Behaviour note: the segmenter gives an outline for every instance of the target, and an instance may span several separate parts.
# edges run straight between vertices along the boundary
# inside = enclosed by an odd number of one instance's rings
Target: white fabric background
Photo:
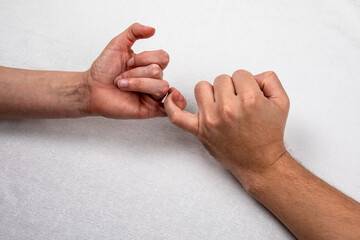
[[[193,95],[194,85],[201,80],[212,81],[218,74],[229,73],[241,68],[257,73],[268,70],[276,70],[291,100],[291,108],[286,131],[286,143],[293,155],[310,170],[355,199],[360,200],[360,151],[358,138],[360,134],[360,1],[312,1],[244,1],[157,1],[110,1],[0,0],[0,65],[33,69],[85,71],[109,41],[133,22],[140,22],[158,28],[154,38],[138,42],[135,46],[136,51],[163,49],[170,53],[171,61],[165,72],[165,78],[188,98],[188,110],[195,112],[197,108]],[[123,121],[92,117],[80,119],[40,120],[0,120],[0,239],[293,239],[292,235],[266,209],[250,198],[230,174],[208,155],[196,138],[171,125],[168,119],[138,120]]]

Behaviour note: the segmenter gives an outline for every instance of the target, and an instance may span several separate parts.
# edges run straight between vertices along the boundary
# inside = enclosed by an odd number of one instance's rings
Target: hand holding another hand
[[[169,84],[163,80],[163,70],[168,65],[169,57],[167,53],[161,50],[143,52],[137,55],[130,49],[136,40],[150,37],[155,33],[155,29],[138,24],[134,24],[111,41],[87,72],[87,81],[90,91],[89,112],[94,115],[100,115],[113,118],[148,118],[168,115],[171,121],[176,125],[196,135],[213,156],[233,173],[239,180],[252,173],[260,173],[264,171],[281,157],[286,151],[283,141],[284,132],[289,106],[289,100],[276,74],[269,72],[254,76],[245,70],[238,70],[232,76],[222,75],[216,78],[213,85],[207,82],[199,82],[195,88],[195,96],[200,111],[195,115],[182,110],[186,107],[186,99],[174,88],[169,89]],[[165,101],[165,110],[162,100],[169,91],[169,95]]]
[[[195,115],[182,110],[186,107],[186,99],[174,88],[169,89],[169,84],[163,80],[163,70],[168,65],[169,57],[167,53],[161,50],[143,52],[137,55],[130,49],[136,40],[153,36],[155,29],[138,24],[134,24],[111,41],[87,72],[87,81],[90,91],[89,112],[94,115],[100,115],[113,118],[148,118],[168,115],[171,121],[176,125],[196,135],[212,155],[225,166],[242,182],[246,182],[246,175],[263,172],[280,158],[286,151],[283,141],[284,132],[289,106],[289,100],[276,74],[272,72],[267,72],[254,76],[245,70],[238,70],[231,77],[227,75],[221,75],[216,78],[213,85],[207,82],[199,82],[195,88],[195,95],[199,110]],[[162,100],[169,91],[169,95],[163,105]]]

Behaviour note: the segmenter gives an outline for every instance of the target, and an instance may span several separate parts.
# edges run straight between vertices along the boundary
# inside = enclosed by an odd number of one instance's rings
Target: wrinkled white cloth
[[[358,137],[360,133],[360,64],[360,1],[309,1],[258,1],[158,1],[114,1],[61,1],[49,0],[26,1],[0,1],[0,65],[33,69],[85,71],[110,40],[133,22],[140,22],[158,28],[155,37],[149,40],[141,40],[134,46],[137,52],[162,48],[170,53],[171,61],[164,78],[180,90],[188,100],[188,109],[194,113],[197,109],[193,95],[194,84],[201,80],[213,81],[216,76],[223,73],[232,74],[236,69],[243,68],[255,73],[270,70],[276,71],[292,102],[286,133],[286,143],[291,152],[304,166],[355,199],[360,200],[360,151]],[[172,125],[166,118],[147,120],[114,120],[92,117],[79,119],[41,120],[0,120],[0,239],[290,239],[294,238],[280,222],[247,194],[231,174],[210,157],[196,138]]]

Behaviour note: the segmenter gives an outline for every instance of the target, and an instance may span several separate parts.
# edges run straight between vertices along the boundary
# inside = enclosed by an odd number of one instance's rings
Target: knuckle
[[[221,106],[221,109],[220,109],[222,117],[225,119],[233,119],[235,116],[235,112],[233,107],[232,104],[227,103],[223,103]]]
[[[154,96],[153,97],[157,98],[155,100],[161,99],[163,95],[160,93],[156,93],[152,95]]]
[[[130,26],[131,28],[141,26],[141,24],[137,22],[134,23]]]
[[[239,69],[235,71],[234,74],[248,74],[250,73],[246,70],[242,69]]]
[[[238,69],[240,70],[235,71],[232,76],[234,77],[237,76],[247,76],[251,75],[251,76],[253,75],[249,72],[243,69]]]
[[[165,81],[164,80],[159,89],[160,91],[160,95],[162,96],[166,94],[169,90],[169,83]]]
[[[230,76],[226,74],[222,74],[217,77],[218,78],[221,80],[230,78]]]
[[[264,73],[266,78],[273,79],[278,79],[277,74],[275,72],[271,71],[268,71]]]
[[[220,74],[222,75],[217,76],[214,81],[214,84],[216,82],[220,82],[228,79],[232,79],[231,78],[229,75],[225,74]]]
[[[151,76],[157,77],[155,76],[159,76],[162,72],[162,71],[159,65],[155,64],[151,64],[149,68],[151,69],[149,69]]]
[[[201,81],[197,83],[195,87],[199,87],[198,88],[208,84],[208,82],[206,81]]]
[[[253,107],[257,105],[259,101],[259,99],[257,95],[252,93],[246,93],[241,96],[241,103],[246,107]]]
[[[210,114],[205,114],[204,118],[204,122],[207,127],[210,128],[215,128],[217,127],[219,123],[217,119],[214,115]]]
[[[195,92],[196,92],[200,91],[200,89],[210,84],[209,82],[205,81],[202,81],[198,82],[195,86]]]
[[[162,82],[158,89],[156,93],[153,94],[154,97],[158,99],[162,99],[166,94],[169,90],[169,86],[168,82],[164,81],[162,81]],[[164,101],[167,102],[168,98]]]
[[[123,78],[132,78],[133,76],[133,72],[132,71],[128,71],[121,74],[122,79]]]
[[[136,36],[134,30],[140,27],[142,25],[137,22],[136,22],[134,23],[126,30],[127,34],[127,36],[129,39],[133,39],[137,37]]]
[[[170,121],[174,124],[177,125],[178,124],[180,119],[179,118],[179,114],[178,116],[177,112],[175,112],[169,116]]]

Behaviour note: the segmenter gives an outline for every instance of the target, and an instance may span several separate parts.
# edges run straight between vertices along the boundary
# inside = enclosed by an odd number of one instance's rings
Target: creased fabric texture
[[[360,133],[360,100],[358,96],[360,85],[360,6],[358,1],[160,1],[39,1],[0,1],[0,65],[33,69],[85,71],[110,40],[133,22],[139,22],[156,27],[157,33],[153,39],[139,41],[135,46],[135,52],[164,48],[170,55],[171,61],[164,78],[180,90],[188,100],[188,111],[197,112],[192,90],[199,80],[213,81],[216,76],[223,73],[232,74],[236,69],[243,68],[255,73],[270,70],[276,71],[292,101],[285,138],[287,146],[296,159],[313,172],[355,199],[360,200],[360,151],[358,137]],[[167,118],[147,120],[116,120],[92,117],[79,119],[39,120],[0,120],[0,239],[295,239],[285,227],[263,207],[247,195],[239,183],[207,153],[195,137],[171,125]]]

